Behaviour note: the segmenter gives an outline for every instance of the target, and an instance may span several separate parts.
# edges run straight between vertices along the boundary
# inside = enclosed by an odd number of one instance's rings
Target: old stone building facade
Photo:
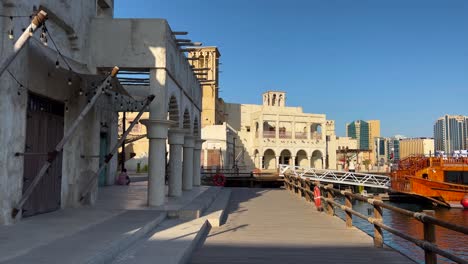
[[[108,167],[100,176],[95,173],[118,140],[118,113],[124,111],[138,111],[144,107],[143,99],[152,94],[156,98],[147,109],[147,118],[141,122],[147,129],[149,141],[148,159],[149,163],[148,205],[153,206],[163,205],[165,197],[165,155],[169,148],[173,156],[171,165],[174,182],[170,183],[169,194],[175,196],[182,195],[182,189],[189,190],[194,185],[199,185],[199,165],[196,157],[200,155],[200,118],[202,93],[199,80],[166,20],[162,19],[113,19],[113,0],[54,1],[50,0],[2,0],[0,28],[9,34],[2,35],[0,49],[2,60],[14,54],[13,44],[22,33],[21,28],[30,23],[29,15],[35,10],[43,10],[50,16],[46,23],[48,31],[34,34],[1,76],[2,88],[0,92],[0,123],[0,147],[0,225],[13,223],[12,211],[23,197],[23,192],[34,179],[43,163],[55,154],[54,148],[67,132],[73,131],[44,177],[34,190],[31,196],[20,209],[18,220],[23,215],[32,215],[95,202],[100,186],[114,184],[117,171],[117,157],[112,157]],[[127,75],[136,73],[146,75],[146,79],[140,83],[125,84],[122,76],[107,83],[102,82],[116,64]],[[93,99],[101,84],[107,90],[74,129],[74,125],[87,105],[94,103]],[[89,198],[82,200],[84,193],[90,193]]]
[[[242,169],[251,170],[256,168],[264,170],[275,170],[279,164],[289,164],[293,165],[320,168],[336,168],[336,145],[335,126],[333,120],[327,120],[325,114],[318,114],[304,113],[301,107],[286,107],[286,93],[281,91],[267,91],[262,95],[263,105],[237,104],[225,103],[226,122],[237,131],[238,142],[236,146],[236,156],[238,160],[237,166]]]

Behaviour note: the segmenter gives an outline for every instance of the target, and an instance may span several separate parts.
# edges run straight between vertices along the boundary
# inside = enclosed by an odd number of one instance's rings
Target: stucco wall
[[[0,122],[5,125],[0,127],[0,144],[2,148],[0,156],[0,224],[8,224],[13,222],[10,217],[11,209],[21,199],[23,172],[23,158],[13,156],[17,152],[24,152],[26,132],[26,112],[27,92],[17,95],[17,85],[8,74],[3,74],[0,78],[2,85],[0,92]],[[96,14],[96,0],[73,1],[69,0],[16,0],[14,1],[2,1],[2,14],[21,15],[30,14],[34,5],[38,7],[43,6],[49,10],[50,18],[47,23],[50,34],[62,53],[68,58],[73,70],[80,71],[87,69],[94,73],[96,69],[93,64],[89,63],[90,29],[90,21]],[[68,71],[55,69],[56,53],[50,50],[53,46],[49,36],[49,49],[38,42],[39,33],[35,33],[34,39],[21,52],[9,69],[19,80],[33,92],[63,102],[67,101],[69,111],[65,113],[64,122],[65,130],[70,126],[86,103],[84,96],[78,96],[78,91],[81,86],[77,77],[73,77],[73,85],[67,85],[67,80],[70,75]],[[83,154],[99,153],[99,142],[100,122],[105,122],[109,125],[109,129],[116,131],[116,116],[114,112],[103,113],[101,109],[94,108],[82,122],[70,141],[64,148],[62,172],[62,207],[77,206],[80,190],[80,182],[84,181],[88,171],[97,169],[98,160],[86,160],[79,157]],[[2,58],[12,52],[12,46],[14,42],[2,36],[0,50]],[[22,27],[28,23],[29,18],[20,20],[15,18],[14,23],[15,39],[19,36]],[[12,27],[8,18],[2,19],[0,24],[2,32],[6,32]],[[109,182],[115,174],[115,170],[110,169],[108,174]],[[66,68],[62,60],[61,66]],[[93,198],[97,190],[93,190]],[[74,33],[66,31],[71,29]]]

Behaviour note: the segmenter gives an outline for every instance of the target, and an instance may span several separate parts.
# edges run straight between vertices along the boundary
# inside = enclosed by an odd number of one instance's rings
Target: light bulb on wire
[[[10,40],[13,40],[14,39],[13,24],[13,18],[14,17],[10,16],[11,26],[11,28],[8,32],[8,36]]]

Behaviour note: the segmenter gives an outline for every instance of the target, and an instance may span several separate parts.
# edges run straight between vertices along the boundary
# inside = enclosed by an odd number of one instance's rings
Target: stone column
[[[297,157],[293,156],[290,156],[289,165],[294,166],[295,166],[295,158]]]
[[[193,153],[193,185],[196,186],[200,186],[201,184],[201,171],[200,160],[202,145],[205,140],[197,139],[195,141]]]
[[[280,163],[280,156],[276,156],[276,167],[278,167]]]
[[[182,184],[183,190],[191,190],[193,185],[193,161],[194,137],[191,135],[186,135],[184,144],[183,149],[183,173]]]
[[[170,154],[169,161],[169,172],[170,172],[168,181],[169,189],[169,196],[177,197],[182,195],[182,149],[184,142],[185,130],[176,128],[171,128],[169,131],[169,143],[170,147],[169,154]]]
[[[147,127],[147,136],[149,140],[148,175],[148,206],[159,206],[164,204],[165,198],[165,169],[166,165],[165,160],[165,151],[168,128],[173,124],[173,121],[163,120],[146,119],[139,122]]]

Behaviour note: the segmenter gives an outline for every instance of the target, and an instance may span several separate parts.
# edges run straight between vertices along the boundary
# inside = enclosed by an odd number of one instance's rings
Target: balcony
[[[279,138],[282,139],[291,139],[292,137],[292,132],[287,131],[281,132],[280,130],[279,134]]]
[[[307,139],[307,133],[303,132],[295,132],[295,138],[298,139]]]
[[[314,132],[313,134],[312,132],[311,139],[319,140],[322,140],[322,134],[320,133]]]
[[[274,131],[264,131],[263,134],[263,138],[276,138],[276,132]]]

